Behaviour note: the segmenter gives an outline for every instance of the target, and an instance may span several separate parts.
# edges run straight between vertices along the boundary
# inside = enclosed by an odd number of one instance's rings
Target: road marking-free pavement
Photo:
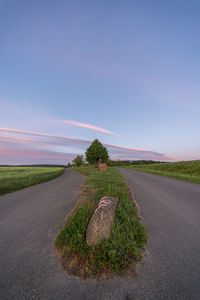
[[[83,177],[73,170],[67,169],[63,175],[51,181],[8,194],[0,197],[0,299],[5,300],[55,299],[76,300],[82,299],[91,300],[123,299],[154,300],[158,299],[169,300],[179,299],[200,300],[200,185],[188,183],[150,174],[124,169],[119,169],[134,192],[135,199],[140,209],[140,213],[148,230],[149,240],[146,246],[143,263],[137,265],[135,276],[125,277],[101,281],[93,280],[82,281],[78,278],[70,277],[62,268],[54,250],[54,242],[66,215],[75,206],[80,194],[80,188],[83,182]]]

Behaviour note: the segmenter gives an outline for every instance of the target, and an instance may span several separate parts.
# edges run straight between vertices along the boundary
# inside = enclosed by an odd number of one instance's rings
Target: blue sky
[[[200,159],[200,123],[199,119],[200,109],[200,40],[199,36],[200,24],[200,1],[194,1],[61,1],[42,0],[42,1],[0,0],[0,163],[63,163],[72,159],[75,155],[84,153],[90,142],[96,138],[109,146],[110,155],[115,159],[141,159],[178,160]]]

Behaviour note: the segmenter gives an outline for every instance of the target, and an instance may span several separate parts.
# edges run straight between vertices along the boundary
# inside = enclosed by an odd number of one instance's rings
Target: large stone
[[[86,243],[90,246],[92,246],[98,244],[100,240],[107,239],[110,237],[111,231],[115,216],[115,212],[118,201],[118,199],[116,198],[108,197],[106,196],[101,199],[96,210],[95,211],[88,225],[86,233]]]

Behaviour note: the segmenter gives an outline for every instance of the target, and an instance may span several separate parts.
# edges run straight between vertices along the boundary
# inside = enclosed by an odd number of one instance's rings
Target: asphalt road
[[[0,197],[0,299],[6,300],[55,299],[72,300],[87,299],[104,300],[111,299],[168,300],[179,299],[196,300],[200,299],[200,185],[182,182],[167,178],[125,169],[120,170],[134,192],[134,197],[140,209],[140,213],[149,232],[149,240],[147,244],[143,263],[137,265],[137,275],[133,276],[102,281],[91,280],[83,281],[77,278],[69,277],[62,269],[55,253],[53,244],[66,215],[74,206],[79,196],[80,187],[83,181],[81,175],[67,168],[64,175],[54,180]]]

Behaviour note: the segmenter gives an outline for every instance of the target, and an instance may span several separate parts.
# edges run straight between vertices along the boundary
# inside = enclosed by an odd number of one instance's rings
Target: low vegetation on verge
[[[130,160],[113,160],[109,159],[107,162],[107,165],[110,166],[115,167],[132,166],[142,165],[151,164],[156,164],[160,163],[160,161],[146,160],[132,160],[134,161]]]
[[[147,172],[155,174],[169,177],[186,181],[196,183],[200,183],[200,160],[195,160],[197,161],[187,161],[164,163],[152,164],[146,165],[142,165],[127,167],[135,170]]]
[[[52,179],[62,174],[64,170],[64,168],[59,167],[0,167],[0,195],[10,192],[12,192],[26,187],[47,181]]]
[[[83,277],[103,273],[107,271],[118,273],[125,271],[130,264],[141,259],[142,255],[142,248],[147,239],[146,230],[139,220],[137,210],[130,196],[130,192],[124,180],[117,169],[110,168],[106,171],[101,172],[97,167],[83,167],[75,169],[86,176],[85,186],[83,195],[85,200],[79,205],[76,208],[72,215],[67,219],[66,223],[56,239],[55,245],[61,258],[63,266],[67,269],[70,274]],[[99,201],[104,196],[118,197],[119,201],[116,210],[115,220],[109,240],[102,240],[97,246],[89,247],[86,243],[86,229],[93,212]]]

